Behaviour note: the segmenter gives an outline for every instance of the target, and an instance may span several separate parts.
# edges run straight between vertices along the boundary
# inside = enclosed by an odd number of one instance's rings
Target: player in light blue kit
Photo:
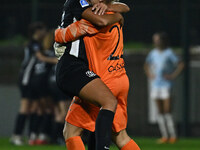
[[[151,83],[151,91],[150,95],[152,99],[156,100],[156,102],[158,109],[159,114],[158,115],[157,119],[159,127],[162,137],[158,141],[158,143],[164,143],[168,142],[172,143],[176,142],[177,138],[177,137],[172,117],[170,108],[171,90],[173,83],[173,79],[175,79],[180,73],[183,70],[184,66],[183,62],[180,61],[171,48],[169,48],[169,39],[167,34],[163,32],[159,33],[155,33],[153,36],[153,41],[155,48],[148,54],[144,68],[148,78],[150,79]]]

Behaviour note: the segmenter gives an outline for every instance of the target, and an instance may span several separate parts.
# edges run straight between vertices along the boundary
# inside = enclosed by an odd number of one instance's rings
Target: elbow
[[[130,10],[130,9],[127,5],[126,12],[129,12]]]
[[[126,7],[124,11],[126,13],[130,11],[130,7],[126,5]]]
[[[123,7],[123,13],[126,13],[130,11],[130,7],[128,5],[124,4],[125,7]]]
[[[37,52],[36,55],[37,59],[41,60],[39,61],[44,61],[44,59],[43,55],[39,52]]]
[[[100,19],[100,20],[96,22],[96,25],[100,27],[104,27],[109,25],[108,21],[107,21],[104,19]]]

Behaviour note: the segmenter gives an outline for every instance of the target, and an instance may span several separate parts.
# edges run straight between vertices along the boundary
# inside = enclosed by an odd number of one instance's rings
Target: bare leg
[[[161,133],[162,139],[159,140],[158,143],[164,143],[166,142],[168,137],[167,132],[167,128],[166,128],[164,115],[163,112],[164,114],[163,104],[163,100],[156,100],[157,107],[159,112],[157,119],[159,128]]]
[[[66,122],[64,128],[63,133],[65,140],[69,139],[69,138],[77,136],[81,136],[83,132],[83,129],[75,126]]]
[[[96,150],[104,150],[109,149],[111,141],[112,123],[113,123],[114,115],[116,110],[117,104],[117,100],[107,86],[98,78],[89,83],[80,91],[80,95],[79,95],[81,99],[86,100],[90,102],[98,105],[101,106],[101,109],[96,120],[96,126],[95,124],[96,133],[95,131],[96,141]]]
[[[123,130],[118,133],[113,133],[112,137],[113,141],[117,146],[120,150],[140,150],[139,146],[129,137],[126,131],[127,130]]]
[[[67,100],[69,101],[60,101],[58,105],[59,105],[60,115],[61,119],[60,117],[61,120],[59,121],[64,123],[66,114],[67,114],[67,111],[71,103],[71,101]]]
[[[24,114],[28,115],[29,114],[30,102],[28,99],[24,98],[22,98],[20,106],[19,114],[20,112],[20,114]]]
[[[81,141],[81,137],[80,137],[83,131],[83,129],[72,125],[68,123],[65,123],[65,126],[63,132],[64,137],[66,141],[66,144],[67,150],[85,150],[85,148],[82,139]]]
[[[163,112],[164,114],[169,113],[171,113],[171,100],[169,99],[165,99],[167,100],[163,100]]]
[[[164,113],[163,106],[163,100],[158,100],[160,99],[156,100],[156,104],[158,109],[159,114],[163,114]]]
[[[85,87],[84,86],[80,92],[79,97],[84,100],[86,100],[94,104],[98,105],[102,107],[102,109],[111,110],[109,111],[115,112],[117,105],[117,100],[107,86],[98,78],[88,83]]]

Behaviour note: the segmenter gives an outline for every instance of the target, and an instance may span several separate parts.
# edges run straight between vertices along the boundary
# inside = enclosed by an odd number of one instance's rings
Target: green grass
[[[135,140],[141,148],[141,150],[200,150],[200,139],[181,139],[175,144],[167,144],[159,145],[155,143],[156,139],[152,138],[136,138]],[[64,146],[56,146],[52,145],[46,146],[19,146],[19,147],[11,145],[9,142],[10,141],[6,138],[0,138],[0,150],[66,150]],[[112,146],[110,150],[116,150],[118,149],[114,146]]]

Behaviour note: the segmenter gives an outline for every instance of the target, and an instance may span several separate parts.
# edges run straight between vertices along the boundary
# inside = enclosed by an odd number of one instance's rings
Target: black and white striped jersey
[[[90,6],[86,0],[66,0],[65,4],[64,5],[63,14],[62,16],[61,27],[65,28],[66,27],[76,21],[81,19],[82,17],[82,13]],[[73,42],[66,44],[66,48],[67,47],[64,55],[67,54],[69,54],[81,59],[82,59],[87,62],[86,54],[85,51],[85,47],[84,43],[83,38],[81,38]]]
[[[24,53],[24,59],[21,66],[20,72],[20,76],[22,76],[21,79],[22,85],[28,85],[30,80],[30,78],[33,72],[34,66],[36,62],[36,58],[35,53],[40,50],[42,49],[42,47],[40,43],[36,41],[32,40],[32,42],[31,40],[27,46],[26,48],[25,46]]]

